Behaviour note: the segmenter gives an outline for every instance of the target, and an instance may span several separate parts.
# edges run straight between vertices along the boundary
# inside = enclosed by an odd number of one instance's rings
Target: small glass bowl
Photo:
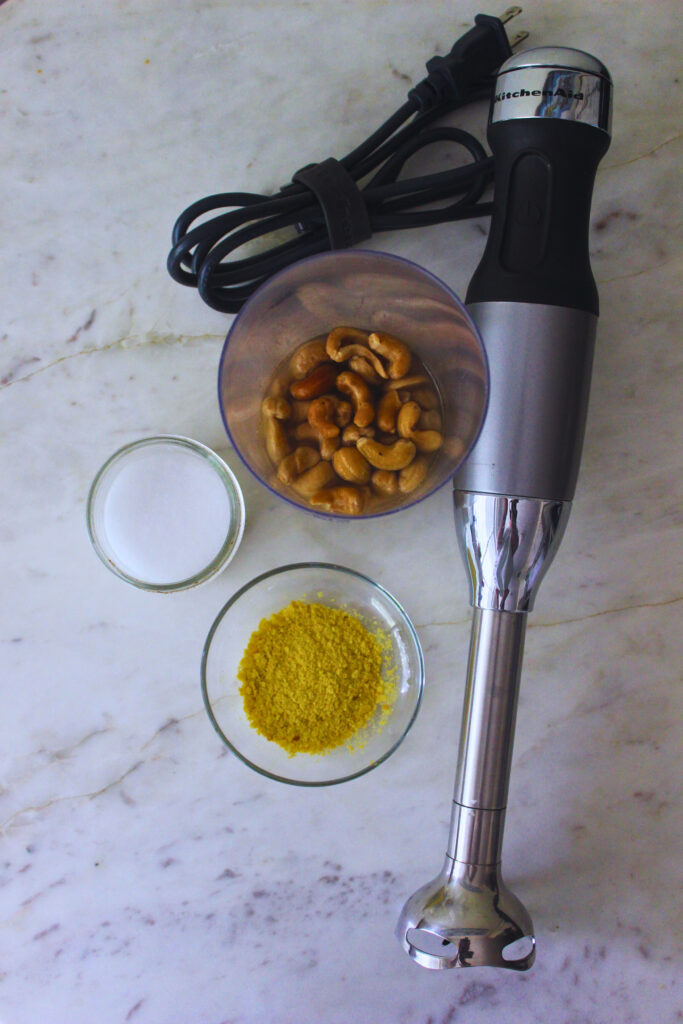
[[[189,438],[173,435],[159,435],[135,441],[121,448],[106,461],[95,476],[87,500],[87,526],[93,548],[105,566],[125,582],[147,591],[167,593],[191,588],[206,582],[222,570],[230,561],[238,549],[244,529],[245,515],[243,496],[238,482],[233,473],[220,457],[208,447]],[[201,461],[210,467],[222,485],[227,496],[224,539],[216,544],[215,552],[208,562],[195,572],[180,579],[154,580],[139,578],[117,546],[107,522],[107,504],[122,470],[133,468],[140,470],[147,460],[152,460],[160,451]],[[200,509],[188,516],[187,529],[201,529],[202,522]]]
[[[216,732],[233,753],[252,769],[276,781],[302,786],[336,785],[362,775],[383,762],[398,748],[415,720],[420,705],[424,683],[424,665],[420,643],[412,623],[399,603],[376,582],[350,569],[336,565],[310,562],[281,566],[257,577],[236,592],[223,608],[211,628],[204,646],[201,665],[201,685],[205,707]],[[369,629],[390,640],[384,647],[382,676],[395,668],[395,693],[389,714],[384,716],[379,708],[372,720],[352,737],[349,746],[341,746],[322,754],[290,754],[274,742],[267,740],[249,723],[239,691],[238,668],[250,638],[263,619],[286,607],[293,599],[322,604],[354,614]]]

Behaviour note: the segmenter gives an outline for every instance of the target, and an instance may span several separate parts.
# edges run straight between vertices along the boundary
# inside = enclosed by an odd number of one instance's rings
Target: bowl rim
[[[210,580],[229,564],[239,548],[245,528],[245,504],[241,488],[235,475],[226,463],[213,449],[189,437],[173,434],[157,434],[135,440],[119,448],[106,459],[97,472],[90,486],[86,504],[86,520],[89,538],[93,549],[106,568],[125,582],[147,592],[170,593],[193,588]],[[125,572],[109,555],[102,544],[95,525],[94,512],[101,484],[109,470],[118,462],[123,460],[136,449],[163,444],[183,448],[200,456],[215,470],[224,486],[234,508],[234,513],[229,523],[225,540],[216,556],[199,572],[183,580],[159,584],[148,582]]]
[[[278,782],[307,788],[337,785],[365,775],[388,759],[399,747],[413,726],[420,708],[424,692],[425,672],[423,651],[417,632],[407,612],[391,593],[379,583],[366,575],[348,567],[332,563],[312,561],[285,564],[266,571],[251,579],[234,593],[220,610],[211,626],[203,647],[200,666],[202,699],[209,719],[219,737],[241,762],[259,774]],[[317,569],[344,573],[369,585],[386,599],[406,626],[416,651],[419,670],[416,700],[409,721],[399,737],[384,753],[365,767],[334,779],[318,780],[305,780],[289,778],[270,771],[256,764],[239,751],[223,732],[213,712],[207,689],[207,663],[213,638],[228,611],[245,593],[268,578],[302,569]]]
[[[234,451],[251,475],[272,494],[292,507],[320,519],[343,521],[360,521],[384,517],[416,506],[446,486],[462,466],[477,443],[487,417],[490,394],[490,370],[488,357],[481,332],[467,309],[465,304],[451,287],[434,273],[414,260],[380,250],[353,247],[353,250],[327,250],[307,256],[274,273],[249,296],[235,317],[226,335],[219,358],[217,381],[218,408],[224,428]],[[229,427],[221,396],[225,360],[231,338],[242,317],[259,297],[262,290],[303,264],[334,259],[346,259],[351,256],[377,257],[416,269],[445,291],[467,319],[479,344],[485,370],[484,401],[479,426],[468,450],[445,479],[408,504],[375,512],[363,513],[351,516],[317,510],[297,501],[272,487],[247,461],[237,444]]]

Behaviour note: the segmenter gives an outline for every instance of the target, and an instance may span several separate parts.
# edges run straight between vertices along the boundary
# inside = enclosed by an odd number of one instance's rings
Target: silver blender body
[[[406,901],[396,931],[403,948],[417,963],[429,968],[494,966],[526,971],[535,958],[535,938],[530,915],[501,879],[501,851],[526,624],[539,585],[563,536],[576,484],[584,434],[598,310],[597,293],[587,254],[591,195],[597,164],[609,146],[612,86],[606,67],[587,53],[566,48],[544,47],[514,55],[499,69],[486,133],[496,159],[494,209],[486,251],[468,289],[466,305],[482,336],[491,370],[489,406],[480,437],[454,481],[456,531],[470,579],[473,619],[450,831],[443,871]]]

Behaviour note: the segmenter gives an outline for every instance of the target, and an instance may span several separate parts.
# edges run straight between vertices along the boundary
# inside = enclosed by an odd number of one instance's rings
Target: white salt
[[[226,540],[231,520],[231,505],[227,491],[217,472],[205,458],[189,450],[173,445],[152,445],[135,452],[133,457],[123,461],[110,486],[103,508],[103,526],[115,562],[124,572],[144,582],[159,585],[176,583],[194,576],[204,570],[218,554]]]

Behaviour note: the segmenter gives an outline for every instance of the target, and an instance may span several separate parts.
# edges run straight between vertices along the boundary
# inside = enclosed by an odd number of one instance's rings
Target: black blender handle
[[[524,73],[544,74],[548,82],[561,71],[547,66],[506,70],[511,61],[502,66],[498,79],[519,85],[514,93],[496,93],[487,135],[495,160],[494,205],[489,235],[484,255],[471,281],[466,298],[467,304],[495,301],[526,302],[579,309],[598,315],[598,295],[589,260],[588,242],[591,199],[597,165],[611,143],[608,132],[595,124],[562,118],[542,94],[537,100],[522,88],[522,100],[517,99]],[[501,99],[518,112],[507,119],[498,109],[496,118],[493,113]],[[528,105],[523,117],[519,115],[519,102]]]

